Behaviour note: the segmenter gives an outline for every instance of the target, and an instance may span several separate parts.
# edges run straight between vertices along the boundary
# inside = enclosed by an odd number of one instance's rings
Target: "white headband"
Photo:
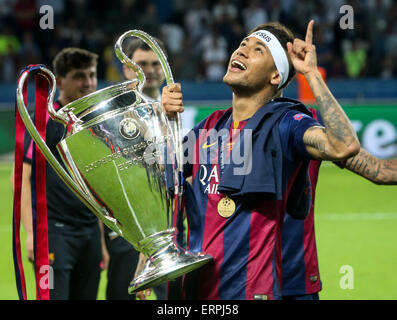
[[[269,49],[275,63],[275,65],[280,75],[281,79],[280,83],[278,87],[279,88],[287,81],[289,73],[289,64],[288,59],[286,53],[284,49],[277,38],[277,37],[268,31],[264,30],[259,30],[249,35],[249,37],[254,37],[262,41]]]

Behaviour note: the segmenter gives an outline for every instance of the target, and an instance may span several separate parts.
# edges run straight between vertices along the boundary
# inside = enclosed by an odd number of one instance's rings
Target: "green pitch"
[[[317,245],[319,253],[319,265],[324,289],[320,295],[320,299],[397,299],[397,277],[395,272],[397,265],[397,250],[396,246],[397,234],[397,207],[396,186],[377,186],[361,177],[346,170],[342,170],[331,164],[322,165],[316,199],[316,218]],[[343,283],[346,270],[340,269],[344,266],[351,266],[353,273],[353,288],[349,289]]]
[[[395,273],[397,265],[397,207],[397,187],[391,186],[377,186],[346,170],[342,170],[331,164],[323,164],[320,174],[316,200],[316,212],[315,217],[320,270],[324,290],[320,294],[320,299],[397,299],[397,277]],[[9,181],[11,164],[0,164],[0,251],[2,259],[0,266],[0,299],[17,299],[12,258],[12,199]],[[35,298],[33,271],[30,263],[25,258],[24,262],[29,300]],[[99,290],[98,299],[105,299],[106,273],[103,271]],[[22,230],[22,249],[25,249],[24,234]]]

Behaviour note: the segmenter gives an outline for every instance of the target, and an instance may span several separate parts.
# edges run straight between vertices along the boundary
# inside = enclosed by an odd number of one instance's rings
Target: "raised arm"
[[[354,129],[345,113],[330,91],[318,70],[315,47],[312,43],[314,22],[310,21],[308,25],[305,41],[299,39],[295,39],[293,44],[288,42],[288,52],[296,71],[302,73],[305,77],[314,95],[324,123],[324,127],[320,126],[310,127],[304,134],[303,139],[309,153],[316,159],[329,160],[341,160],[349,158],[357,154],[360,149],[360,145]]]
[[[397,159],[387,160],[380,159],[368,153],[365,149],[361,148],[360,152],[355,156],[346,160],[345,167],[349,170],[371,181],[376,184],[381,185],[397,185]]]

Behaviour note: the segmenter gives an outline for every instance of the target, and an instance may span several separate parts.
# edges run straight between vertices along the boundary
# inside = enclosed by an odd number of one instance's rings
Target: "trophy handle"
[[[122,44],[125,39],[129,37],[135,37],[139,38],[145,42],[153,51],[158,57],[164,73],[167,85],[174,82],[170,67],[164,52],[162,50],[156,41],[148,34],[140,30],[130,30],[121,35],[117,41],[115,45],[115,52],[120,62],[126,65],[132,69],[137,75],[139,81],[138,88],[139,92],[142,92],[143,87],[146,81],[146,78],[144,73],[140,66],[131,60],[124,52],[122,48]]]
[[[167,85],[174,83],[173,75],[165,54],[153,37],[141,30],[130,30],[120,36],[115,45],[115,51],[116,55],[121,62],[122,63],[133,69],[136,74],[139,81],[138,88],[139,92],[142,92],[146,79],[143,70],[124,53],[122,48],[122,44],[125,39],[129,37],[137,37],[144,41],[153,51],[158,57],[164,73]],[[182,139],[181,120],[180,113],[176,112],[173,116],[167,118],[171,125],[174,137],[179,178],[178,194],[182,195],[183,177],[183,156]]]
[[[27,130],[47,161],[65,184],[69,187],[78,198],[109,227],[114,228],[122,234],[117,224],[117,221],[113,218],[106,216],[100,208],[68,174],[58,161],[36,129],[28,112],[24,101],[23,90],[25,82],[29,75],[31,68],[27,68],[20,77],[17,85],[16,96],[18,111],[25,125]],[[52,72],[44,66],[40,66],[38,73],[45,78],[50,84],[50,94],[47,100],[47,106],[49,114],[53,119],[66,125],[68,121],[67,117],[57,113],[53,107],[53,101],[56,90],[56,79]]]

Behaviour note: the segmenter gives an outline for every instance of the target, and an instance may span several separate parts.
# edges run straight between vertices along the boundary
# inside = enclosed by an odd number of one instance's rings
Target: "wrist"
[[[317,69],[313,69],[305,73],[303,73],[303,74],[305,78],[308,82],[309,84],[313,82],[313,80],[320,79],[322,80],[323,79],[321,74],[319,70]]]

